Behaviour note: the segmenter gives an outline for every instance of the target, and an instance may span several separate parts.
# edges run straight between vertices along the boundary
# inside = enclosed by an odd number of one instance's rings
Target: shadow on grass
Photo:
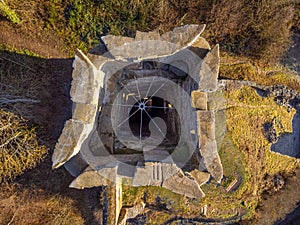
[[[291,133],[285,133],[281,135],[276,143],[275,143],[271,146],[271,150],[275,152],[293,157],[300,158],[300,112],[297,112],[294,116],[292,122],[293,132]]]
[[[34,103],[18,101],[14,103],[0,104],[1,109],[16,113],[27,119],[29,124],[38,125],[38,137],[40,144],[47,146],[49,150],[45,158],[33,169],[27,171],[12,182],[12,184],[18,184],[21,189],[29,189],[43,190],[45,194],[50,196],[59,195],[68,197],[74,199],[76,204],[87,224],[93,224],[93,216],[85,197],[84,191],[68,188],[73,178],[63,167],[55,170],[51,168],[52,163],[51,158],[56,142],[59,137],[64,126],[65,121],[71,117],[72,109],[72,103],[69,95],[72,77],[72,65],[73,59],[47,59],[4,51],[0,51],[0,97],[5,95],[12,99],[27,99],[34,100]]]

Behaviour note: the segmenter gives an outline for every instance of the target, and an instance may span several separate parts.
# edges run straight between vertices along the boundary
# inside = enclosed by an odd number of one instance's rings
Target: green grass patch
[[[15,12],[14,10],[13,10],[7,5],[3,2],[0,2],[0,15],[4,16],[7,19],[13,23],[16,24],[20,23],[20,20],[18,16]]]
[[[38,54],[27,49],[23,49],[17,48],[16,47],[1,43],[0,44],[0,50],[19,54],[24,55],[35,57],[44,58],[44,57]]]
[[[243,87],[243,88],[226,92],[225,95],[228,100],[230,108],[226,110],[227,126],[228,130],[231,134],[233,143],[238,149],[243,161],[240,165],[244,166],[244,179],[243,184],[239,190],[234,195],[245,202],[245,206],[249,209],[250,215],[254,214],[255,207],[260,199],[265,174],[272,175],[282,173],[289,173],[297,167],[296,159],[286,156],[274,153],[269,150],[271,145],[266,139],[263,132],[263,123],[275,120],[280,121],[281,127],[276,127],[278,134],[288,132],[292,132],[292,119],[295,113],[295,110],[288,112],[285,108],[275,104],[272,98],[262,98],[250,87]],[[226,164],[224,164],[224,169],[226,173]]]

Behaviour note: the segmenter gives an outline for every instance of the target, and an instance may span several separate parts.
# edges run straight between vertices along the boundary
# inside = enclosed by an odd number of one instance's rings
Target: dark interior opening
[[[164,120],[167,126],[167,132],[165,140],[172,144],[176,145],[178,141],[179,135],[179,125],[178,127],[179,118],[178,114],[174,107],[167,101],[161,98],[157,97],[149,97],[141,100],[140,102],[136,102],[131,109],[129,115],[130,117],[129,122],[130,128],[132,132],[136,137],[144,139],[150,136],[149,124],[152,118],[159,117]]]

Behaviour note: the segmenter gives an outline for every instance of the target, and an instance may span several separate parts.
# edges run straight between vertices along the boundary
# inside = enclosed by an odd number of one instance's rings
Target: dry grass
[[[38,162],[44,157],[48,150],[37,137],[38,127],[31,124],[28,119],[32,119],[32,107],[39,102],[39,92],[37,89],[38,83],[40,79],[37,79],[37,68],[33,68],[33,62],[29,57],[25,58],[20,55],[9,53],[2,50],[0,57],[0,65],[1,69],[0,74],[0,142],[0,182],[4,180],[15,178],[16,176],[21,174],[28,169],[35,167]]]
[[[26,118],[30,118],[30,105],[38,103],[40,100],[40,94],[41,92],[40,87],[42,84],[47,82],[39,72],[45,67],[45,60],[44,60],[35,56],[25,55],[31,53],[28,51],[18,53],[6,51],[1,50],[0,53],[0,103],[2,109],[8,109]],[[2,45],[0,47],[7,48],[7,46]]]
[[[22,20],[15,28],[33,37],[38,37],[43,41],[59,39],[67,45],[64,49],[72,55],[76,47],[87,50],[100,41],[100,37],[108,33],[118,35],[134,36],[136,30],[146,31],[155,29],[164,32],[181,25],[195,23],[208,25],[204,35],[213,43],[220,43],[223,50],[253,57],[259,57],[269,61],[277,60],[284,52],[289,43],[291,28],[299,29],[299,21],[300,7],[296,0],[283,0],[277,1],[265,0],[219,0],[183,0],[179,2],[172,0],[160,0],[142,1],[138,0],[122,1],[91,1],[74,0],[38,1],[34,0],[24,1],[11,0],[6,3],[13,9]]]
[[[226,111],[228,131],[232,134],[232,139],[234,143],[238,148],[244,159],[242,163],[245,168],[246,180],[244,192],[241,196],[252,199],[248,209],[252,210],[252,216],[263,191],[265,174],[271,175],[280,174],[289,174],[299,166],[299,162],[295,159],[290,157],[274,153],[269,150],[271,145],[264,136],[262,127],[265,122],[272,121],[275,117],[282,124],[281,128],[277,127],[278,133],[292,132],[292,127],[291,123],[295,110],[288,112],[286,109],[275,104],[272,98],[266,98],[262,99],[251,87],[244,87],[244,88],[227,92],[225,97],[235,106],[230,108]],[[252,106],[251,108],[245,107],[241,107],[238,105],[247,105]]]
[[[267,66],[260,61],[250,59],[246,57],[239,57],[227,54],[223,52],[221,57],[220,74],[219,73],[220,78],[223,78],[237,80],[243,80],[256,82],[256,83],[268,86],[277,85],[284,85],[296,91],[300,92],[300,79],[298,75],[291,71],[279,65]]]
[[[45,155],[47,151],[46,147],[39,144],[37,139],[35,127],[29,127],[24,119],[12,113],[0,110],[0,138],[1,142],[0,147],[0,183],[4,180],[11,179],[21,174],[26,170],[35,166]]]
[[[299,201],[300,195],[299,183],[300,181],[300,169],[298,169],[293,176],[289,177],[286,181],[285,187],[274,195],[273,196],[265,195],[265,201],[261,202],[257,212],[256,218],[254,220],[250,221],[249,225],[255,225],[259,224],[264,225],[268,225],[275,224],[286,217],[286,215],[293,211],[297,207]],[[295,224],[297,223],[290,221],[289,225],[290,224]],[[275,205],[277,207],[271,207]]]
[[[63,197],[58,195],[50,196],[46,195],[42,190],[37,190],[27,189],[23,190],[19,189],[16,185],[1,185],[0,202],[0,224],[3,225],[11,224],[34,225],[46,224],[57,225],[83,225],[84,223],[79,211],[76,208],[73,200],[67,197]]]
[[[265,58],[273,60],[280,56],[285,50],[289,43],[290,32],[290,28],[293,23],[294,9],[294,1],[287,0],[275,1],[270,0],[264,1],[258,0],[260,1],[237,1],[231,0],[229,1],[216,1],[211,12],[210,23],[211,38],[215,40],[215,42],[220,43],[228,51],[250,56]]]

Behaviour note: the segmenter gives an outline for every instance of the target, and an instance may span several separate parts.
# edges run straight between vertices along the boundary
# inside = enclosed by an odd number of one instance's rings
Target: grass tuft
[[[20,23],[20,20],[18,16],[15,12],[14,10],[13,10],[7,5],[3,2],[0,2],[0,15],[4,16],[7,19],[13,23],[16,24]]]

